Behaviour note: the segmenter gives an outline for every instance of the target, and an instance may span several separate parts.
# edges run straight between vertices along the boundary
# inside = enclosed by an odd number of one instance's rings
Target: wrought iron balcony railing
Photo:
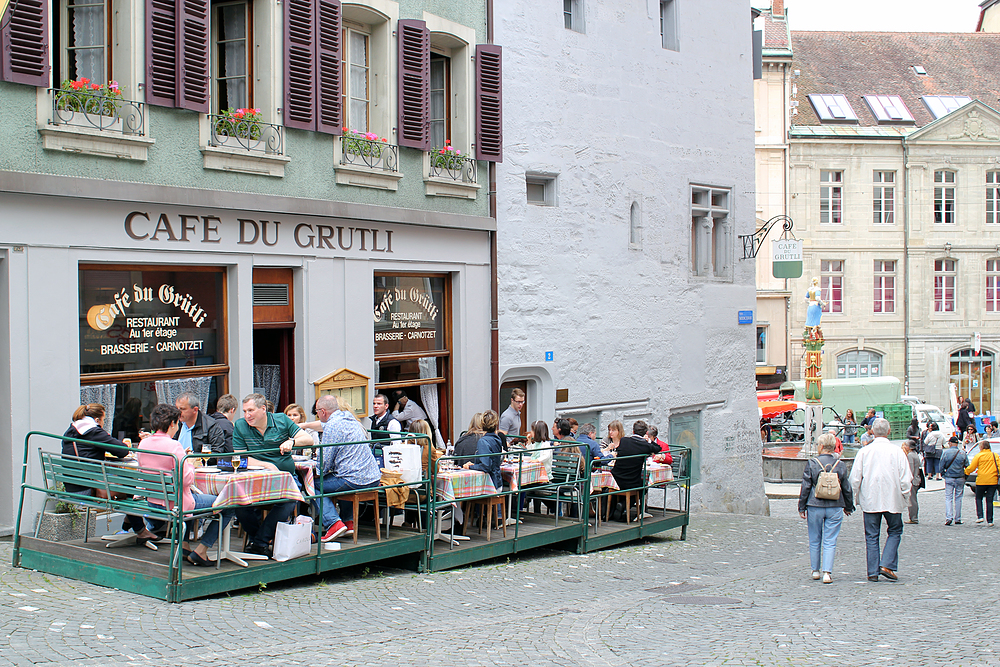
[[[398,147],[377,139],[370,139],[358,134],[346,134],[341,137],[341,165],[360,166],[390,172],[398,172]]]
[[[209,145],[215,147],[224,147],[245,150],[252,153],[259,153],[271,155],[283,155],[283,127],[248,118],[237,118],[227,114],[215,115],[209,114],[208,118],[210,123]]]
[[[465,183],[477,183],[477,161],[473,157],[466,155],[457,155],[451,152],[431,151],[429,155],[429,176],[448,179]]]
[[[118,94],[110,94],[104,91],[78,90],[68,90],[60,88],[50,88],[49,92],[52,102],[52,111],[51,124],[90,128],[102,131],[133,136],[145,136],[144,121],[144,104],[124,98]]]

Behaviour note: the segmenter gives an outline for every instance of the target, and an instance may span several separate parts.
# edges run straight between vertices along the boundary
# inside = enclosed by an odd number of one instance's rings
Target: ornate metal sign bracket
[[[792,234],[793,224],[792,219],[786,215],[776,215],[766,222],[752,235],[740,235],[739,238],[743,246],[743,260],[756,258],[760,247],[763,243],[766,237],[772,228],[777,222],[781,221],[783,231],[781,239],[790,238],[795,239],[793,232]]]

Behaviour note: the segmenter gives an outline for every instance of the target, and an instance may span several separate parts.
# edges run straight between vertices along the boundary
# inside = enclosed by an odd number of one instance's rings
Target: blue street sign
[[[753,310],[739,310],[738,313],[738,324],[753,324]]]
[[[554,361],[554,352],[552,351],[546,351],[545,354],[545,360],[546,362],[550,362]]]

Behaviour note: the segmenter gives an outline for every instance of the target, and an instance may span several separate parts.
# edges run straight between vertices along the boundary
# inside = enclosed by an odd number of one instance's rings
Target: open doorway
[[[275,412],[281,412],[289,404],[294,402],[295,376],[294,333],[295,325],[292,284],[292,270],[288,268],[268,268],[254,267],[253,272],[253,318],[254,324],[253,347],[253,387],[274,404]]]

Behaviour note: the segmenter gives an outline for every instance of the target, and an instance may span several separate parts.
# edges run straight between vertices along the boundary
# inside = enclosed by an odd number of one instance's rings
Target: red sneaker
[[[354,533],[354,522],[352,521],[347,521],[346,523],[345,521],[346,529],[347,529],[345,535],[353,535]]]
[[[322,537],[322,541],[325,543],[333,540],[347,532],[348,528],[342,521],[339,520],[328,528]]]

